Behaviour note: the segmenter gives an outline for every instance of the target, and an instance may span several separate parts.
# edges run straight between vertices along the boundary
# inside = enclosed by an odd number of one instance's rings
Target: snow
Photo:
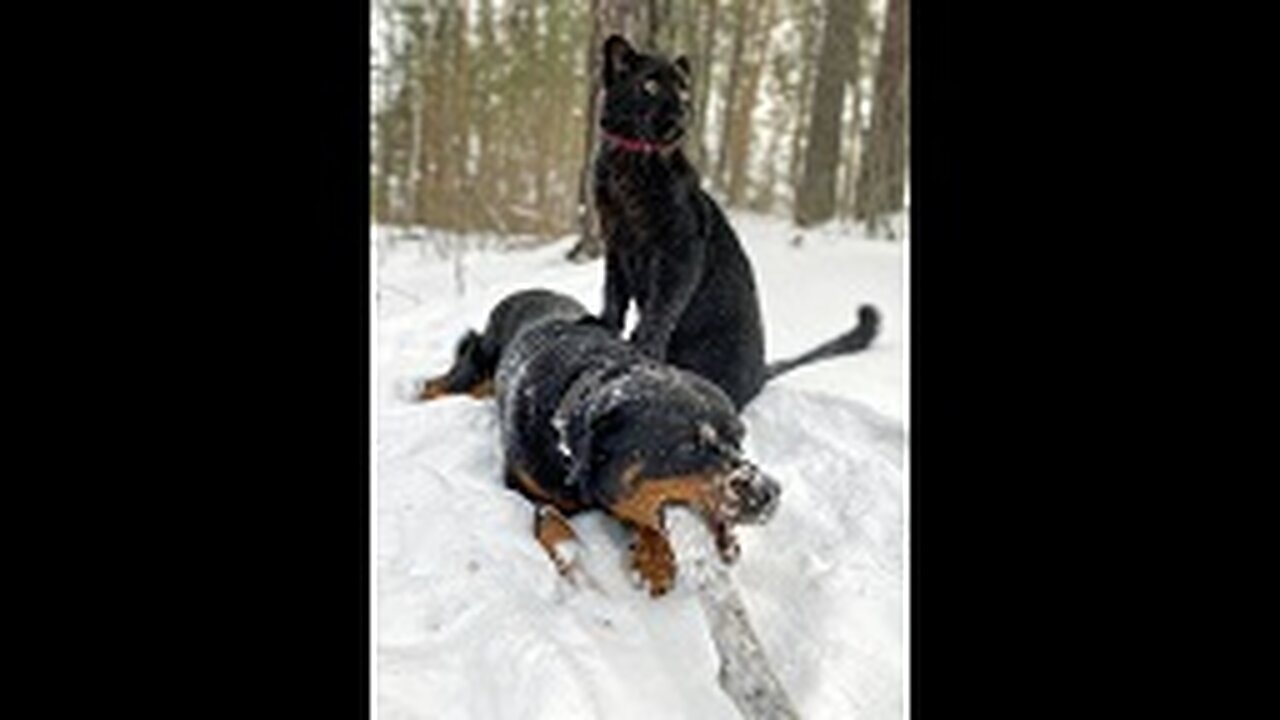
[[[531,504],[501,485],[497,412],[492,401],[453,396],[425,404],[407,401],[415,382],[446,370],[457,338],[470,326],[480,330],[493,304],[517,288],[544,287],[572,294],[594,311],[600,304],[603,275],[600,261],[576,266],[562,261],[571,239],[530,250],[470,252],[460,260],[467,293],[457,293],[455,259],[420,253],[416,243],[399,243],[377,258],[375,638],[377,710],[379,718],[738,718],[733,705],[716,684],[717,657],[694,591],[683,583],[657,601],[636,586],[625,568],[627,537],[615,521],[595,512],[570,519],[582,543],[574,549],[588,576],[574,587],[559,577],[533,536]],[[902,244],[863,240],[837,225],[806,233],[801,248],[791,246],[797,230],[781,220],[734,212],[730,217],[753,263],[760,289],[769,359],[798,354],[852,326],[858,303],[873,302],[884,312],[882,335],[864,352],[801,368],[771,382],[744,411],[745,454],[782,483],[781,506],[769,525],[739,529],[742,555],[732,571],[756,631],[795,706],[805,718],[901,718],[903,710],[904,449]]]

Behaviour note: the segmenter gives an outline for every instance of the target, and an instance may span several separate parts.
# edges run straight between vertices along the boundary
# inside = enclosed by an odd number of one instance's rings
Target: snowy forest
[[[371,0],[372,89],[371,206],[375,225],[393,228],[427,227],[459,233],[528,235],[548,240],[570,234],[582,237],[572,255],[590,258],[600,253],[595,221],[584,181],[597,139],[595,99],[599,91],[600,44],[611,32],[625,35],[639,49],[689,57],[693,70],[694,131],[684,147],[708,189],[724,207],[788,218],[803,229],[835,219],[859,223],[867,237],[894,239],[902,233],[889,219],[905,208],[908,159],[908,0]]]
[[[380,720],[649,720],[653,718],[857,720],[901,720],[906,714],[907,466],[908,429],[906,255],[910,248],[908,0],[371,0],[370,250],[375,272],[374,446],[375,712]],[[861,306],[875,306],[882,320],[871,344],[771,377],[737,415],[745,430],[740,453],[776,481],[782,496],[769,523],[741,527],[740,558],[724,566],[705,527],[679,507],[670,527],[680,570],[668,594],[654,598],[637,579],[631,529],[599,507],[569,516],[573,575],[562,575],[534,534],[535,502],[508,485],[509,414],[483,392],[425,393],[459,359],[509,296],[532,289],[551,291],[603,316],[609,282],[589,173],[600,147],[611,147],[598,126],[607,39],[616,33],[642,52],[684,57],[680,102],[692,106],[692,125],[677,140],[702,186],[722,209],[751,274],[748,299],[705,303],[718,310],[758,307],[765,361],[802,357],[861,323]],[[647,420],[627,426],[643,437],[654,425]],[[627,314],[640,328],[639,300]]]

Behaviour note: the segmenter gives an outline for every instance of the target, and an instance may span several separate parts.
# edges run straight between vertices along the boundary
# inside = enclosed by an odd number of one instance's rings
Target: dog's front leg
[[[572,582],[571,572],[574,568],[576,559],[573,554],[571,543],[580,543],[572,527],[556,507],[550,504],[540,504],[536,510],[534,529],[534,534],[560,573]]]
[[[700,243],[689,242],[684,252],[674,255],[660,251],[652,258],[648,272],[649,290],[640,314],[640,320],[631,339],[632,343],[645,354],[659,361],[665,361],[667,348],[671,336],[684,314],[701,278],[703,254]]]
[[[607,250],[605,265],[604,301],[601,319],[604,325],[617,335],[621,335],[623,329],[626,310],[631,298],[627,285],[621,259],[617,251],[611,247]]]
[[[658,597],[669,591],[674,583],[676,572],[675,555],[665,535],[660,529],[643,525],[637,525],[631,548],[631,565],[648,584],[651,597]]]

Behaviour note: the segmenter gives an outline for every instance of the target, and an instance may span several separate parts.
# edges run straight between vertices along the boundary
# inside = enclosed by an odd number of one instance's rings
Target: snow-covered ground
[[[481,329],[492,305],[516,288],[545,287],[573,294],[593,310],[601,305],[602,264],[566,264],[567,240],[537,249],[505,253],[472,251],[462,262],[466,294],[456,292],[456,265],[404,243],[378,259],[376,382],[376,696],[379,718],[403,718],[737,718],[737,714],[716,683],[717,662],[696,597],[683,585],[657,601],[633,586],[624,570],[627,538],[616,523],[596,512],[571,521],[587,549],[582,560],[599,587],[568,587],[532,537],[532,507],[501,483],[498,430],[492,402],[456,396],[422,404],[405,400],[412,382],[447,369],[456,339],[469,327]],[[736,212],[730,217],[755,267],[765,319],[769,358],[796,354],[852,326],[857,303],[873,302],[884,312],[883,332],[870,350],[802,368],[773,381],[744,411],[746,453],[783,484],[782,505],[770,525],[741,529],[742,557],[733,571],[758,633],[790,695],[804,718],[900,718],[903,710],[903,326],[902,244],[860,240],[833,226],[807,233],[800,248],[790,243],[798,232],[784,221]]]

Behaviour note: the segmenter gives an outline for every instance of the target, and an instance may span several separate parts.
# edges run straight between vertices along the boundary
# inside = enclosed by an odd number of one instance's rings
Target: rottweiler
[[[601,141],[594,163],[594,194],[606,251],[603,324],[620,334],[628,306],[634,299],[640,318],[630,339],[648,356],[695,372],[721,386],[739,409],[752,399],[768,379],[809,362],[866,348],[879,331],[880,313],[873,305],[860,305],[855,328],[794,359],[765,364],[763,331],[752,267],[728,221],[714,200],[701,189],[698,174],[680,149],[690,120],[690,63],[682,56],[670,61],[661,55],[637,53],[622,36],[612,35],[603,44],[603,102],[600,120]]]
[[[511,342],[517,332],[547,320],[558,319],[576,320],[590,314],[581,304],[569,296],[542,289],[518,291],[506,297],[491,311],[482,335],[469,329],[457,343],[452,367],[444,374],[426,381],[418,394],[419,400],[430,400],[444,395],[465,393],[477,398],[491,397],[493,393],[493,381],[502,348]]]
[[[558,542],[575,536],[565,516],[592,509],[603,510],[632,529],[631,562],[656,598],[671,589],[676,573],[675,559],[664,529],[663,509],[670,504],[688,505],[705,518],[723,560],[733,563],[739,551],[731,528],[742,523],[765,523],[778,505],[781,486],[742,456],[740,445],[745,431],[731,399],[716,385],[691,372],[652,359],[618,337],[593,316],[576,319],[543,319],[513,334],[513,339],[501,349],[495,381],[507,485],[536,503],[534,533],[560,571],[569,577],[572,564],[557,549]]]

